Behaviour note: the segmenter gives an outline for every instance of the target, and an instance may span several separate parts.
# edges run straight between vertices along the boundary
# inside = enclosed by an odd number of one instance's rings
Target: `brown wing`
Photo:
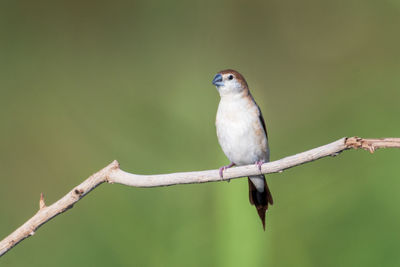
[[[259,111],[259,118],[262,125],[267,139],[268,139],[268,135],[264,119],[260,109],[257,104],[257,107]]]
[[[250,92],[249,95],[256,106],[258,110],[258,116],[263,128],[267,139],[268,139],[268,135],[265,123],[261,110],[258,105],[255,101],[253,96],[252,96]]]
[[[258,111],[258,116],[263,128],[267,139],[268,139],[268,135],[265,122],[262,114],[261,110],[255,101],[253,97],[252,98],[254,102],[257,107]]]

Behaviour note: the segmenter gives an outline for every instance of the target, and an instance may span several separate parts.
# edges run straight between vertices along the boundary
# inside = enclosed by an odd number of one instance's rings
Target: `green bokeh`
[[[396,0],[302,1],[100,1],[4,1],[0,3],[0,182],[0,238],[5,237],[36,212],[40,192],[44,192],[48,204],[57,200],[91,174],[117,158],[125,171],[143,174],[214,169],[228,162],[217,143],[214,122],[219,96],[210,81],[218,70],[234,67],[245,76],[265,118],[269,133],[272,160],[348,136],[383,137],[400,136],[400,34],[400,2]],[[398,150],[379,150],[373,155],[363,151],[349,151],[335,158],[325,159],[267,177],[276,203],[267,213],[267,231],[263,232],[254,207],[249,206],[246,178],[229,182],[148,189],[130,188],[118,185],[102,185],[77,204],[73,209],[51,221],[0,259],[0,266],[399,266],[400,262],[399,155]]]

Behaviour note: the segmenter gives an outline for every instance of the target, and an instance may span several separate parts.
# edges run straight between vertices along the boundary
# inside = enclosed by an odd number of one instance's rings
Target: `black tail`
[[[249,199],[250,203],[256,207],[258,214],[262,222],[264,230],[265,232],[265,215],[267,208],[268,210],[268,205],[273,205],[273,200],[272,195],[269,189],[266,181],[264,176],[264,191],[262,192],[258,192],[256,188],[249,178],[248,180],[249,186]]]

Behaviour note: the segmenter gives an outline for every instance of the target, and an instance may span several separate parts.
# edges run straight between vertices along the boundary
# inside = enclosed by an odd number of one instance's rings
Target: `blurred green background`
[[[90,175],[117,158],[125,171],[143,174],[212,169],[228,163],[217,142],[214,123],[219,96],[210,82],[217,71],[227,68],[237,69],[245,76],[266,120],[273,160],[331,142],[344,136],[383,137],[400,137],[399,109],[400,89],[400,0],[295,1],[208,1],[4,1],[0,1],[0,116],[1,120],[0,145],[0,238],[7,236],[37,211],[40,192],[44,192],[48,204],[54,202]],[[44,225],[35,235],[18,245],[0,260],[0,266],[326,266],[400,266],[399,150],[378,150],[373,156],[363,151],[349,151],[335,158],[324,159],[267,177],[276,203],[267,213],[267,231],[263,232],[256,210],[248,204],[247,178],[230,182],[145,189],[103,184],[77,204],[73,209]]]

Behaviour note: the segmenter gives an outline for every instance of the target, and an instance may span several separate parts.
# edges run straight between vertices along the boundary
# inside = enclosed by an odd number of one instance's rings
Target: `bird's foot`
[[[220,168],[219,169],[219,173],[221,180],[223,177],[223,173],[226,169],[230,168],[235,165],[232,161],[229,165],[223,166]]]
[[[262,165],[265,163],[263,160],[262,160],[258,161],[257,160],[255,164],[258,168],[260,172],[261,170]]]

